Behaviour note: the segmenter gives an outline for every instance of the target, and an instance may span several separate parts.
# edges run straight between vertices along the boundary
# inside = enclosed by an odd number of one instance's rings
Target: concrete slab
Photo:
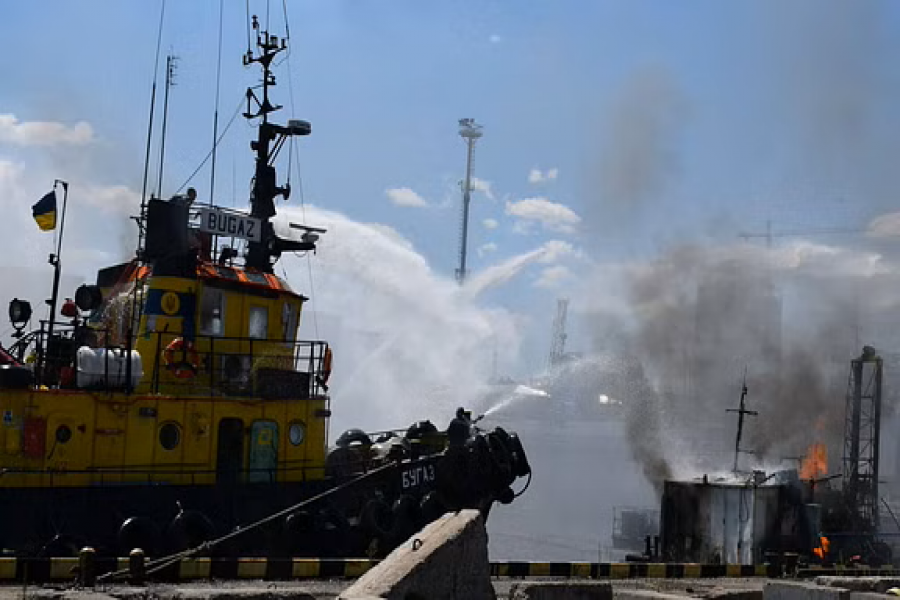
[[[850,600],[850,591],[842,588],[816,585],[817,583],[769,581],[763,589],[763,600]]]
[[[99,587],[93,590],[82,590],[66,587],[0,586],[0,600],[20,600],[24,598],[36,600],[238,600],[334,600],[347,585],[347,581],[286,582],[277,584],[261,581],[228,581],[224,582],[193,583],[173,585],[165,584],[151,584],[146,587],[108,586]]]
[[[861,592],[873,592],[882,594],[892,587],[900,587],[900,577],[863,576],[859,577],[835,576],[821,576],[813,580],[819,585],[834,587],[838,587],[852,591]]]
[[[621,589],[644,589],[677,596],[703,598],[711,600],[762,600],[764,587],[767,580],[760,578],[704,578],[700,579],[644,579],[618,580],[613,582],[614,593]]]
[[[629,589],[616,589],[613,596],[615,600],[683,600],[686,598],[693,598],[698,596],[667,593],[644,589]]]
[[[340,598],[348,600],[368,597],[383,598],[387,600],[412,600],[418,598],[433,600],[464,598],[472,600],[495,599],[495,594],[491,581],[487,547],[487,534],[479,512],[475,510],[465,510],[455,514],[448,514],[432,523],[392,552],[386,559],[369,571],[341,594]]]
[[[510,600],[613,600],[612,586],[609,582],[589,581],[557,581],[555,582],[523,583],[514,585],[508,596]]]

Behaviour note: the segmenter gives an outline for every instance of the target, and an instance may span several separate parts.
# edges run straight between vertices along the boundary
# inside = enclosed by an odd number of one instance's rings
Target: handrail
[[[192,338],[191,343],[199,361],[195,376],[184,379],[166,375],[165,352],[168,343],[183,335],[175,332],[154,331],[155,342],[150,353],[144,344],[144,362],[152,356],[152,367],[149,373],[145,373],[137,387],[152,393],[160,393],[166,389],[183,390],[189,388],[192,396],[203,390],[200,395],[245,397],[272,395],[281,399],[324,397],[328,390],[323,378],[325,357],[329,346],[324,340],[293,340],[231,336],[198,335]],[[41,328],[27,335],[39,348],[39,362],[35,365],[36,385],[57,388],[63,383],[53,369],[69,366],[56,363],[45,342],[44,324],[41,320]],[[108,351],[104,359],[102,372],[98,373],[98,383],[84,388],[96,391],[135,391],[117,370]],[[68,322],[55,329],[60,333],[70,335],[61,343],[71,343],[77,339],[78,326]],[[97,347],[106,351],[122,350],[120,345],[107,344]],[[238,363],[226,363],[222,357],[235,357]],[[258,394],[256,388],[263,388],[266,393]],[[121,363],[118,370],[129,371]]]
[[[161,367],[163,351],[167,343],[180,337],[177,333],[157,331],[156,336],[154,365],[151,382],[151,392],[156,393],[165,388],[197,388],[198,378],[205,369],[208,379],[206,388],[214,395],[245,397],[258,395],[253,387],[261,385],[260,369],[271,369],[276,372],[267,374],[266,383],[276,385],[279,377],[288,389],[278,392],[282,398],[311,398],[323,396],[327,390],[322,377],[328,344],[321,340],[295,340],[226,336],[195,336],[191,344],[200,364],[197,375],[180,381],[173,377],[163,377]],[[229,373],[222,357],[233,357],[240,362],[236,373]],[[287,368],[272,368],[264,364],[267,358],[285,364]],[[260,344],[269,345],[271,350],[258,351]],[[234,349],[222,349],[223,345],[229,343],[234,345]],[[202,347],[209,341],[208,350]],[[248,350],[241,349],[246,344]]]

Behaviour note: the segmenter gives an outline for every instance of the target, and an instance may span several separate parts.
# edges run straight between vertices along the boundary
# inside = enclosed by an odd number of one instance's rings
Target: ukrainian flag
[[[56,210],[57,204],[55,190],[47,194],[32,207],[33,211],[33,217],[42,231],[49,231],[55,229],[56,225]]]

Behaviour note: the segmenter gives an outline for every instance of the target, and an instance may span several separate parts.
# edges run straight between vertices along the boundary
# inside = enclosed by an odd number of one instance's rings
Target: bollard
[[[96,582],[95,561],[95,550],[91,547],[85,547],[80,550],[79,555],[78,583],[83,587],[94,587]]]
[[[134,548],[129,555],[129,578],[131,585],[139,586],[143,586],[145,582],[146,574],[145,555],[143,550],[139,548]]]

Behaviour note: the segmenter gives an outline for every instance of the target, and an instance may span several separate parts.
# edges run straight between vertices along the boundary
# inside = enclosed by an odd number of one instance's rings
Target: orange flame
[[[802,461],[799,475],[801,479],[815,479],[822,476],[827,475],[828,469],[827,447],[823,444],[819,443],[814,443],[809,448],[806,455]]]
[[[813,549],[813,553],[820,559],[824,559],[828,552],[830,546],[830,542],[827,537],[821,535],[820,540],[820,546]]]

